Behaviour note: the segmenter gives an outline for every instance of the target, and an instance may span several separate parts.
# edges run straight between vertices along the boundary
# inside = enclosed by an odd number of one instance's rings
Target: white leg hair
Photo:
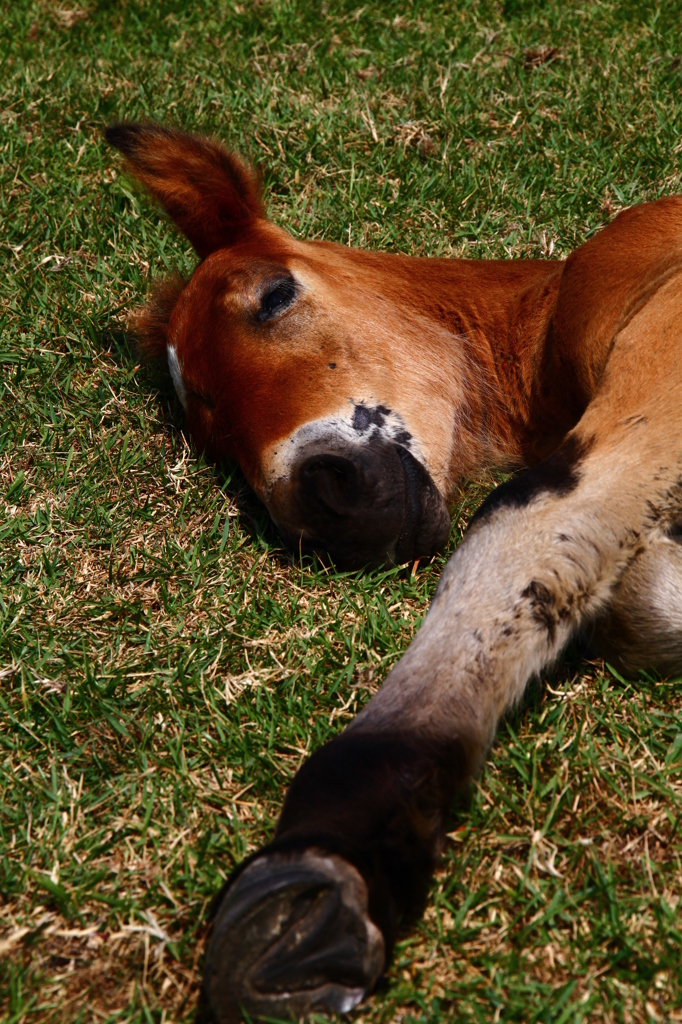
[[[655,668],[665,675],[682,674],[682,537],[660,534],[648,538],[645,549],[624,573],[615,589],[608,610],[595,622],[593,632],[586,637],[594,651],[626,674],[634,674],[640,669]]]

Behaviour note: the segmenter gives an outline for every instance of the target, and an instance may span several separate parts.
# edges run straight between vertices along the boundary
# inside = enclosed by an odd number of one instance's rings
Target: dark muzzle
[[[304,453],[287,481],[278,481],[272,492],[270,510],[287,543],[293,548],[329,556],[338,567],[352,568],[385,563],[402,563],[421,557],[429,557],[443,547],[448,538],[450,521],[446,503],[427,471],[404,446],[376,438],[362,445],[326,450],[316,443],[315,450]]]

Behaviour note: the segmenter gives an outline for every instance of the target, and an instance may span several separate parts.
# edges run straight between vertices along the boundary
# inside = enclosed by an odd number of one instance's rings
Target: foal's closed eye
[[[296,297],[297,291],[296,283],[293,277],[289,276],[270,283],[261,297],[257,318],[259,322],[265,322],[273,319],[291,305]]]

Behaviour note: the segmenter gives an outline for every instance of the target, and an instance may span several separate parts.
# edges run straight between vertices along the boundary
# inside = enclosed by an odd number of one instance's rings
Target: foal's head
[[[194,247],[201,260],[189,282],[166,283],[136,319],[142,343],[151,353],[164,353],[194,441],[215,459],[235,458],[291,546],[325,551],[345,566],[405,560],[434,553],[447,539],[449,520],[445,497],[453,475],[453,439],[465,384],[460,344],[444,319],[423,261],[369,253],[329,243],[299,241],[265,218],[256,172],[217,144],[154,125],[123,124],[108,129],[107,140],[124,152],[131,170],[158,199]]]

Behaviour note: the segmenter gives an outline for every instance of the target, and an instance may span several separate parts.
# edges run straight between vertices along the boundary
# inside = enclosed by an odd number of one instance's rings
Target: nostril
[[[311,458],[300,469],[300,480],[303,489],[323,503],[329,510],[338,514],[348,514],[356,508],[363,495],[363,476],[354,462],[341,456],[326,454]]]

